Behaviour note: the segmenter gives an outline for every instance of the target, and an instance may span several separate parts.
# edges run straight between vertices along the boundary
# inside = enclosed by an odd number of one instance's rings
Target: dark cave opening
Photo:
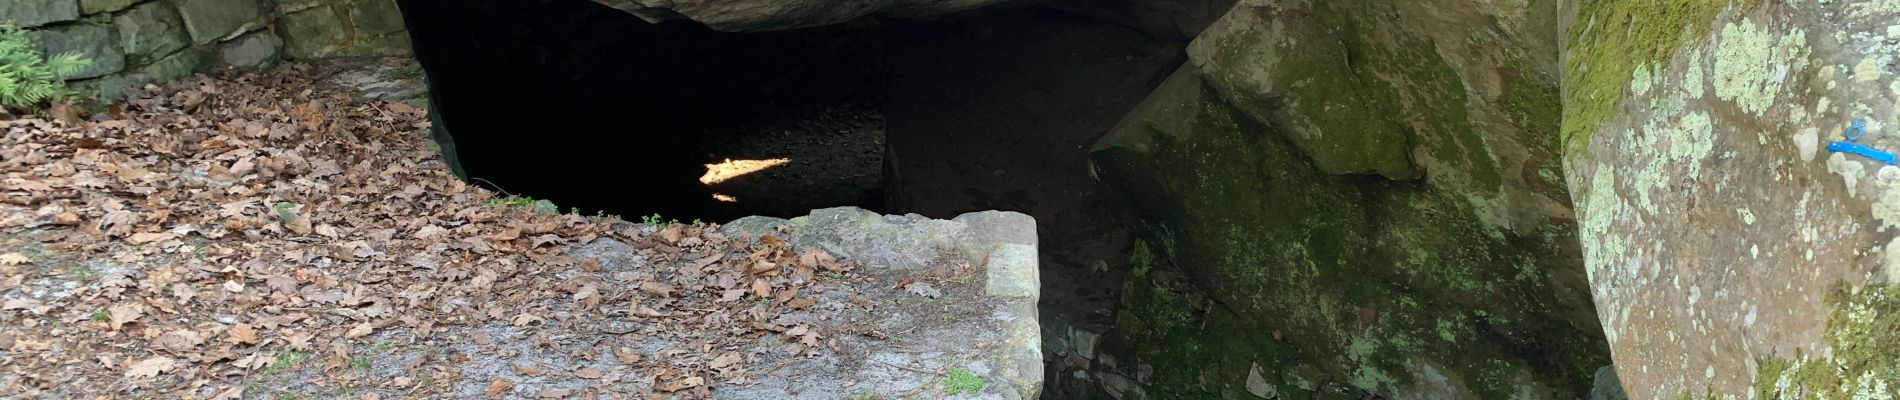
[[[1089,153],[1093,143],[1185,60],[1179,35],[1153,34],[1044,5],[983,10],[927,20],[864,19],[830,27],[765,33],[720,33],[689,22],[651,23],[587,0],[533,0],[474,3],[446,0],[401,0],[418,58],[428,72],[438,124],[452,137],[453,154],[471,182],[589,212],[600,210],[630,219],[655,213],[682,220],[725,221],[745,215],[799,216],[816,207],[857,206],[885,213],[916,213],[935,218],[991,209],[1023,212],[1037,218],[1041,244],[1044,319],[1105,328],[1113,322],[1131,245],[1130,232],[1115,219],[1090,172]]]

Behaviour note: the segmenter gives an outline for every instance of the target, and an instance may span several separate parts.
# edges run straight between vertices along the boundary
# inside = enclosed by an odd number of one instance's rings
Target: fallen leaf
[[[640,283],[640,289],[648,294],[662,298],[670,298],[678,290],[670,285],[661,284],[657,282],[648,281]]]
[[[0,265],[18,265],[32,263],[31,259],[21,253],[15,252],[10,253],[0,254]]]
[[[723,370],[736,365],[743,360],[743,356],[737,352],[727,352],[716,357],[710,362],[709,366],[714,369]]]
[[[703,378],[692,376],[658,385],[655,389],[665,392],[670,393],[701,386],[704,382]]]
[[[345,334],[345,338],[352,339],[366,336],[373,333],[374,328],[372,324],[368,322],[362,322],[349,329]]]
[[[505,393],[511,390],[514,386],[513,382],[502,379],[495,379],[489,383],[485,392],[486,397],[493,398],[500,398]]]
[[[513,371],[518,374],[529,377],[538,377],[544,375],[547,371],[547,369],[538,365],[532,364],[515,364],[510,366]]]
[[[138,362],[125,372],[124,376],[128,378],[151,378],[166,372],[176,369],[178,362],[173,358],[162,356],[158,356]]]
[[[110,322],[115,329],[119,328],[128,323],[134,322],[142,316],[147,308],[143,305],[138,303],[123,302],[112,306],[108,310]]]
[[[602,372],[596,369],[590,367],[588,368],[582,368],[574,372],[574,376],[585,379],[598,379],[604,376]]]

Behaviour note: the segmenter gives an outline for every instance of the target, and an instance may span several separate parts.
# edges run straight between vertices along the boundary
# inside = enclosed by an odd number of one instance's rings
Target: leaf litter
[[[401,103],[365,100],[315,82],[313,68],[295,65],[266,74],[190,79],[136,93],[127,101],[79,123],[25,119],[0,122],[0,322],[0,397],[119,397],[218,398],[306,396],[336,398],[705,398],[719,385],[748,385],[767,364],[845,350],[838,337],[886,339],[888,334],[841,312],[875,309],[872,292],[902,293],[887,284],[910,276],[870,277],[823,251],[798,252],[778,237],[728,237],[711,226],[652,226],[494,205],[497,194],[458,181],[429,148],[427,112]],[[941,289],[919,282],[904,295],[937,297]]]

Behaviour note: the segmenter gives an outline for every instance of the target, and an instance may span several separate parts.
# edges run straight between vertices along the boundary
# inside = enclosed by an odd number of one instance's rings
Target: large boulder
[[[1140,237],[1117,326],[1099,346],[1071,346],[1095,360],[1092,372],[1106,396],[1118,398],[1292,398],[1366,392],[1390,399],[1586,398],[1608,357],[1584,280],[1575,228],[1557,156],[1558,111],[1555,2],[1500,3],[1463,0],[1381,1],[1242,1],[1193,41],[1191,60],[1096,146],[1096,174],[1120,196],[1131,227]]]
[[[1895,398],[1900,389],[1900,287],[1900,249],[1895,240],[1900,218],[1900,168],[1860,155],[1826,150],[1859,120],[1867,134],[1852,143],[1880,153],[1900,149],[1894,50],[1900,47],[1900,8],[1889,2],[1732,1],[1682,2],[1666,8],[1647,1],[1578,2],[1567,34],[1564,127],[1567,177],[1577,200],[1583,250],[1595,302],[1622,381],[1632,398]]]
[[[652,22],[675,20],[692,20],[721,31],[769,31],[830,25],[861,17],[876,15],[903,17],[929,16],[969,10],[998,3],[1022,0],[866,0],[843,2],[832,0],[593,0],[598,3],[622,10]]]

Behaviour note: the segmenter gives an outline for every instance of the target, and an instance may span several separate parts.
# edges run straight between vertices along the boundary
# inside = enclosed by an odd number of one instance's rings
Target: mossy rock
[[[1242,386],[1253,362],[1271,369],[1264,375],[1282,393],[1297,393],[1279,366],[1308,364],[1336,380],[1390,398],[1573,398],[1588,393],[1595,370],[1610,362],[1602,338],[1575,326],[1596,327],[1586,293],[1554,290],[1559,270],[1582,268],[1563,255],[1571,227],[1551,224],[1504,231],[1487,224],[1462,193],[1436,184],[1330,173],[1286,134],[1258,121],[1190,69],[1173,76],[1096,147],[1096,174],[1124,200],[1126,217],[1145,241],[1129,281],[1119,332],[1105,346],[1111,351],[1131,352],[1139,363],[1151,364],[1155,373],[1148,390],[1161,398],[1202,396]]]

